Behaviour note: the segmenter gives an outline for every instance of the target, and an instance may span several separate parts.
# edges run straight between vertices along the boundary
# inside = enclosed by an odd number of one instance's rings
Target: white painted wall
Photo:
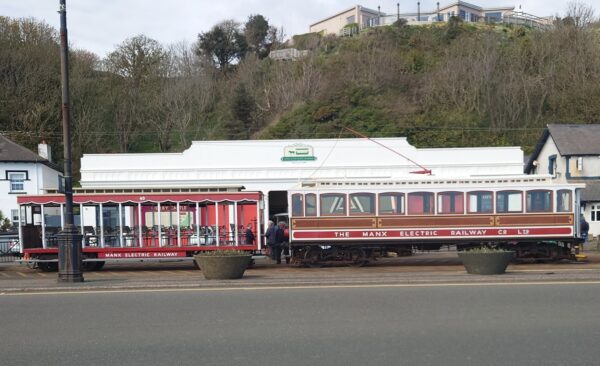
[[[32,194],[43,194],[48,189],[58,189],[58,178],[61,174],[45,165],[38,163],[24,163],[0,162],[0,209],[6,217],[10,218],[11,210],[18,209],[17,200],[17,195]],[[10,181],[6,179],[6,171],[28,171],[28,179],[24,183],[24,192],[10,193]]]

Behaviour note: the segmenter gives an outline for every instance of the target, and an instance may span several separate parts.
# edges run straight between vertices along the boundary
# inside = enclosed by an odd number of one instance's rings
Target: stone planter
[[[489,275],[505,273],[507,267],[510,261],[513,256],[514,252],[510,251],[491,251],[487,252],[475,251],[459,251],[458,255],[464,265],[467,272],[471,274]]]
[[[241,279],[252,258],[251,254],[229,255],[206,255],[198,254],[193,257],[200,268],[205,278],[209,280],[214,279]]]

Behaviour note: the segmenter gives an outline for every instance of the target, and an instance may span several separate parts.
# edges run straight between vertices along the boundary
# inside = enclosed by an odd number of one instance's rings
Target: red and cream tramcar
[[[435,178],[416,180],[360,182],[323,182],[305,183],[301,189],[288,191],[290,213],[290,244],[295,260],[309,265],[328,260],[340,260],[358,264],[364,263],[370,254],[378,249],[400,253],[417,248],[437,249],[444,245],[455,245],[460,249],[476,246],[487,245],[515,250],[517,257],[560,258],[570,257],[574,245],[579,242],[579,191],[585,185],[577,184],[555,184],[550,177],[530,176],[509,177],[479,177],[464,179],[445,179]]]
[[[167,258],[189,258],[197,252],[221,249],[235,249],[247,251],[259,250],[261,246],[259,239],[252,244],[246,244],[244,238],[245,227],[250,223],[256,237],[262,215],[261,205],[262,195],[258,192],[241,192],[237,189],[220,188],[210,193],[207,189],[184,192],[151,192],[140,190],[131,190],[126,193],[74,193],[74,223],[82,236],[81,245],[85,268],[100,269],[106,261],[133,260],[163,260]],[[25,261],[36,263],[43,270],[55,270],[57,266],[59,232],[64,228],[64,195],[59,194],[19,196],[17,200],[21,210],[20,240]]]

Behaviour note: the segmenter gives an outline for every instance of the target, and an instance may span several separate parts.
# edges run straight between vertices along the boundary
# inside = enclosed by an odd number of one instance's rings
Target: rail
[[[14,236],[4,237],[0,238],[0,263],[13,262],[21,258],[21,249],[18,237]]]

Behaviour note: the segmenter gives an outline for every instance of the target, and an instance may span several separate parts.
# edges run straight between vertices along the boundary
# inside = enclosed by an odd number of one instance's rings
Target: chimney
[[[44,139],[39,145],[38,143],[38,155],[48,160],[48,161],[52,161],[51,153],[51,149]]]

